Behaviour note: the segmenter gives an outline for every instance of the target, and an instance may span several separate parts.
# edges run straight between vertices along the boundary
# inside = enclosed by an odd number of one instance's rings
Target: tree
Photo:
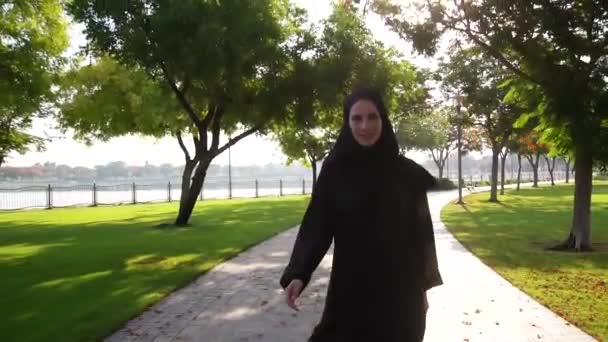
[[[341,123],[342,98],[355,86],[362,85],[377,88],[385,94],[385,100],[391,116],[395,119],[405,117],[417,111],[424,104],[427,94],[422,73],[417,70],[408,61],[398,61],[396,53],[374,39],[360,16],[350,6],[336,5],[331,16],[322,22],[321,33],[317,33],[314,27],[298,38],[292,57],[294,67],[293,88],[296,95],[293,102],[288,107],[291,126],[279,125],[274,131],[283,151],[288,157],[288,163],[298,160],[313,167],[313,182],[316,182],[316,164],[325,158],[337,137]]]
[[[428,151],[438,170],[439,178],[443,178],[443,172],[450,153],[457,148],[457,128],[456,119],[453,114],[454,109],[443,106],[439,106],[435,108],[429,108],[427,112],[421,112],[415,113],[398,122],[396,129],[396,136],[401,149],[405,151],[409,149],[415,149],[423,151]],[[473,151],[481,150],[481,138],[478,129],[465,123],[461,141],[464,154]]]
[[[538,172],[540,161],[540,156],[546,156],[549,152],[549,148],[546,144],[542,142],[541,137],[541,133],[531,128],[527,133],[521,135],[519,139],[521,146],[521,150],[524,156],[529,162],[533,171],[533,187],[538,187]]]
[[[483,51],[474,47],[464,50],[454,49],[449,61],[440,65],[439,73],[443,76],[443,87],[449,98],[455,99],[459,96],[464,96],[470,119],[483,130],[486,142],[492,151],[492,164],[490,202],[497,202],[498,176],[498,167],[499,155],[507,143],[512,133],[514,124],[520,113],[519,109],[514,105],[503,101],[509,89],[502,85],[511,77],[511,73],[503,66],[484,55]]]
[[[521,165],[522,158],[522,154],[519,150],[517,153],[518,163],[518,168],[517,185],[516,190],[518,191],[520,190],[521,180],[521,175],[522,163]]]
[[[553,186],[555,185],[554,178],[554,172],[556,160],[558,157],[554,155],[551,156],[545,153],[544,158],[545,160],[547,165],[547,169],[550,175],[551,185]]]
[[[517,133],[514,131],[509,137],[505,145],[499,154],[501,166],[501,186],[500,195],[504,195],[505,185],[505,173],[506,159],[511,153],[515,151],[519,152],[519,143],[517,140]],[[518,191],[519,189],[519,184],[521,173],[521,156],[518,152],[518,164],[519,162],[518,171]]]
[[[397,123],[396,132],[396,136],[401,149],[405,151],[409,149],[416,149],[429,152],[438,170],[439,178],[443,178],[443,171],[450,152],[456,148],[456,137],[453,131],[453,126],[450,121],[449,114],[450,110],[444,107],[431,110],[426,114],[418,115],[411,115],[407,119],[401,120]]]
[[[373,43],[370,33],[357,15],[347,7],[335,5],[333,14],[322,22],[322,33],[317,32],[315,25],[308,30],[302,30],[291,56],[293,63],[292,91],[295,95],[292,102],[287,106],[288,125],[282,124],[275,125],[272,130],[290,164],[296,160],[312,167],[313,175],[313,189],[315,188],[317,176],[317,163],[323,160],[329,152],[340,127],[341,96],[347,92],[364,58],[375,53],[370,54],[366,48],[378,48]]]
[[[572,173],[573,169],[571,169],[572,160],[569,156],[565,158],[566,166],[565,173],[566,177],[565,182],[566,183],[568,184],[570,179],[570,174]]]
[[[528,154],[529,150],[527,145],[526,140],[531,130],[529,127],[516,127],[514,131],[506,145],[505,149],[511,153],[516,154],[518,163],[517,176],[517,180],[516,191],[520,190],[521,183],[522,163],[522,157]]]
[[[518,76],[522,81],[537,87],[544,97],[543,104],[538,113],[548,126],[566,131],[572,143],[571,148],[576,158],[575,190],[573,218],[569,236],[561,247],[580,251],[591,250],[591,234],[590,213],[592,186],[592,175],[594,162],[605,162],[608,158],[607,146],[608,134],[604,125],[608,116],[608,91],[608,61],[605,57],[608,46],[606,31],[608,24],[608,3],[603,0],[569,0],[557,2],[538,2],[491,0],[480,2],[462,1],[449,8],[438,2],[427,2],[416,15],[403,16],[402,9],[389,0],[378,0],[374,2],[374,9],[384,15],[387,23],[403,37],[410,39],[417,50],[429,54],[434,53],[442,32],[451,31],[466,37]],[[417,23],[409,22],[402,18],[417,18]]]
[[[154,0],[103,2],[76,0],[67,5],[75,20],[84,24],[91,53],[100,58],[98,70],[87,76],[95,67],[88,66],[71,79],[84,78],[86,82],[73,82],[66,88],[68,109],[62,115],[67,127],[74,126],[80,136],[91,136],[103,139],[127,133],[132,133],[158,136],[169,135],[176,137],[185,157],[179,212],[175,221],[176,225],[186,225],[201,191],[208,168],[213,159],[247,136],[263,131],[271,122],[281,119],[290,96],[283,89],[289,74],[287,50],[304,12],[289,5],[286,0],[229,1],[176,1],[166,2]],[[222,132],[233,136],[225,145],[219,146]],[[119,85],[124,93],[114,92],[109,88]],[[96,112],[92,114],[79,110],[80,105]],[[190,149],[184,139],[186,135],[191,136]],[[108,110],[105,114],[97,109],[97,105]],[[130,76],[135,77],[131,82],[126,82]],[[103,76],[106,71],[110,73],[109,77]],[[112,100],[104,104],[100,100]]]
[[[54,97],[52,90],[55,75],[60,69],[63,63],[61,55],[68,45],[65,19],[62,13],[62,2],[58,0],[16,0],[0,4],[0,167],[11,152],[24,153],[33,145],[39,150],[43,148],[46,139],[29,134],[27,130],[36,116],[45,116],[49,114]]]
[[[323,131],[313,131],[307,128],[300,129],[289,127],[285,127],[276,133],[277,140],[280,141],[282,152],[288,157],[287,162],[290,166],[294,161],[299,161],[312,168],[313,176],[313,180],[312,188],[315,189],[318,172],[317,171],[318,163],[324,159],[331,149],[332,143],[336,138],[333,136],[333,132]]]

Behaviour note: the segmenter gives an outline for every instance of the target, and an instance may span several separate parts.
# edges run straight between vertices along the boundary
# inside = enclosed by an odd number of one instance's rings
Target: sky
[[[31,151],[22,155],[14,153],[10,154],[6,166],[29,166],[38,163],[52,162],[72,166],[80,166],[91,167],[121,160],[130,165],[143,165],[147,163],[157,165],[168,163],[181,166],[184,162],[184,156],[175,138],[169,137],[161,139],[135,136],[127,136],[113,139],[107,142],[96,142],[90,147],[73,139],[71,131],[64,134],[54,129],[55,123],[50,119],[34,121],[31,133],[38,136],[51,136],[55,138],[46,145],[46,150],[42,152]],[[268,138],[254,135],[244,139],[231,148],[231,165],[265,165],[271,163],[284,163],[286,159],[277,143]],[[434,63],[432,59],[412,54],[410,44],[402,40],[385,26],[380,17],[371,14],[366,20],[367,25],[377,39],[383,41],[386,45],[394,47],[400,51],[414,64],[421,67],[428,67]],[[293,0],[296,4],[308,10],[310,21],[318,22],[328,16],[331,12],[331,4],[329,0]],[[73,25],[70,29],[70,46],[66,54],[73,54],[86,42],[81,26]],[[419,162],[423,161],[427,158],[426,154],[418,152],[410,152],[407,156]],[[214,160],[213,164],[228,165],[228,153],[223,153]],[[220,142],[225,142],[225,136]]]

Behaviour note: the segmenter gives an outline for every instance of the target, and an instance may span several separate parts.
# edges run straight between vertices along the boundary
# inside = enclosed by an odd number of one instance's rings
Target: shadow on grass
[[[467,248],[487,259],[492,260],[502,267],[510,268],[525,267],[536,269],[545,269],[559,264],[565,267],[592,267],[604,269],[608,268],[608,215],[603,209],[603,203],[598,201],[599,206],[592,209],[592,232],[594,253],[576,253],[545,250],[561,242],[567,237],[570,229],[572,210],[572,204],[563,197],[572,193],[573,187],[558,186],[545,189],[523,189],[519,191],[510,191],[501,202],[495,204],[487,202],[484,197],[488,194],[477,194],[467,198],[468,203],[464,206],[453,205],[447,208],[442,217],[445,224]],[[594,186],[594,195],[608,193],[608,186],[602,184]]]

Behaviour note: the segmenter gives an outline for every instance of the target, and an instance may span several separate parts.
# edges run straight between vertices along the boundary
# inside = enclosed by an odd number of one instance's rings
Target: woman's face
[[[349,115],[349,125],[354,138],[360,145],[367,146],[372,146],[378,141],[382,133],[382,119],[374,103],[368,100],[359,100],[351,107]]]

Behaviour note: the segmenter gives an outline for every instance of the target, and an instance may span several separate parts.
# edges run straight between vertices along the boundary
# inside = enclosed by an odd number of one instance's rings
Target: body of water
[[[0,210],[10,210],[40,208],[53,208],[79,206],[106,205],[179,201],[181,194],[181,184],[130,184],[108,185],[81,185],[65,187],[49,185],[45,186],[31,186],[0,189]],[[277,180],[275,181],[258,181],[256,190],[256,182],[237,182],[232,184],[231,192],[227,183],[225,187],[211,186],[203,189],[201,199],[217,199],[236,198],[249,198],[285,195],[311,194],[312,180],[301,181],[296,180],[284,181]]]

